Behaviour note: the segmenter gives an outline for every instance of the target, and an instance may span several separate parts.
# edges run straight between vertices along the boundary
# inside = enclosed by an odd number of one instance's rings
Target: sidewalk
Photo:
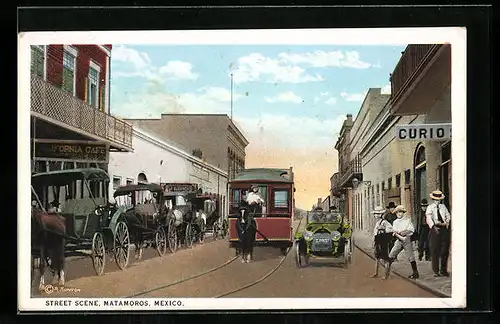
[[[420,277],[419,279],[409,279],[408,276],[411,272],[411,268],[407,261],[404,261],[406,257],[404,251],[399,255],[397,260],[393,263],[391,268],[393,275],[395,274],[425,289],[437,294],[441,297],[451,297],[451,272],[449,277],[434,277],[434,274],[432,270],[430,261],[418,261],[418,253],[415,251],[416,260]],[[371,236],[367,232],[358,231],[354,231],[354,243],[359,249],[374,259],[373,241]],[[380,274],[383,274],[383,266],[381,270]]]

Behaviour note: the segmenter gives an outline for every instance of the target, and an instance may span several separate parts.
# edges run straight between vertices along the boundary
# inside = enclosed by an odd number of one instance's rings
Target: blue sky
[[[386,94],[389,90],[389,75],[394,69],[405,46],[374,45],[366,46],[347,46],[325,45],[318,46],[222,45],[125,45],[113,44],[111,74],[111,113],[120,117],[131,118],[159,118],[162,113],[230,113],[230,74],[233,73],[233,119],[251,143],[247,148],[247,166],[287,167],[291,165],[302,171],[303,187],[311,186],[310,178],[320,177],[316,174],[307,174],[311,168],[324,170],[321,182],[322,191],[328,190],[329,176],[336,171],[337,157],[333,148],[346,113],[351,113],[355,117],[369,88],[382,88]],[[307,201],[315,200],[311,195]]]

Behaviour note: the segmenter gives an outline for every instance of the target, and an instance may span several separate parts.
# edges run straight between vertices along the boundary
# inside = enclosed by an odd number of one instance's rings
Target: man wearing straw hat
[[[397,218],[393,224],[393,234],[397,239],[394,245],[389,254],[389,263],[386,269],[384,279],[388,278],[390,271],[391,266],[393,262],[397,259],[398,254],[404,250],[407,255],[410,264],[413,272],[409,276],[408,278],[413,279],[418,279],[419,275],[416,262],[412,244],[411,237],[414,231],[415,231],[414,226],[410,218],[406,214],[405,216],[406,210],[403,206],[399,205],[395,208]]]
[[[451,216],[446,206],[441,202],[445,197],[441,191],[435,190],[430,195],[430,197],[434,202],[426,208],[426,223],[428,224],[430,231],[430,244],[432,267],[434,273],[436,277],[443,276],[449,276],[447,269],[447,265],[450,245],[450,229],[449,231]]]

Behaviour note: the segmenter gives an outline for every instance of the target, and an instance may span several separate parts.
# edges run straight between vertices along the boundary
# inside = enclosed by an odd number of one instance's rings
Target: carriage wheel
[[[115,260],[117,265],[121,270],[125,269],[128,264],[129,260],[130,252],[130,238],[128,229],[126,223],[120,220],[116,226],[115,234],[114,239],[114,250]]]
[[[159,226],[156,232],[155,239],[156,249],[159,255],[162,256],[166,253],[167,241],[167,236],[163,227],[164,226]]]
[[[185,241],[186,247],[191,248],[192,248],[193,244],[193,231],[191,223],[187,223],[185,231]]]
[[[226,219],[224,219],[222,225],[221,233],[221,237],[224,239],[227,235],[228,233],[228,224]]]
[[[171,221],[168,226],[167,230],[168,242],[169,249],[171,253],[175,253],[177,249],[178,243],[177,229],[173,221]]]
[[[295,243],[295,257],[296,265],[298,268],[302,267],[303,263],[302,256],[300,249],[300,243],[301,242],[297,241]]]
[[[352,261],[352,256],[353,252],[352,247],[352,240],[350,239],[345,243],[344,250],[344,254],[343,258],[344,266],[345,267],[347,268]]]
[[[93,237],[92,246],[92,255],[91,255],[95,272],[98,276],[102,275],[104,272],[106,260],[106,250],[102,233],[96,232]]]
[[[202,220],[201,220],[199,236],[199,243],[202,244],[204,243],[205,234],[206,226],[204,221]]]

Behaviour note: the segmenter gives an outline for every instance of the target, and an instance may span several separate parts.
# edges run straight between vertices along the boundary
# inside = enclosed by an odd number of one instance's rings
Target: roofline
[[[216,173],[227,178],[228,178],[227,172],[204,161],[203,160],[191,155],[185,151],[172,145],[165,142],[157,138],[135,126],[133,128],[133,134],[158,146],[187,159],[192,162],[198,163]]]

